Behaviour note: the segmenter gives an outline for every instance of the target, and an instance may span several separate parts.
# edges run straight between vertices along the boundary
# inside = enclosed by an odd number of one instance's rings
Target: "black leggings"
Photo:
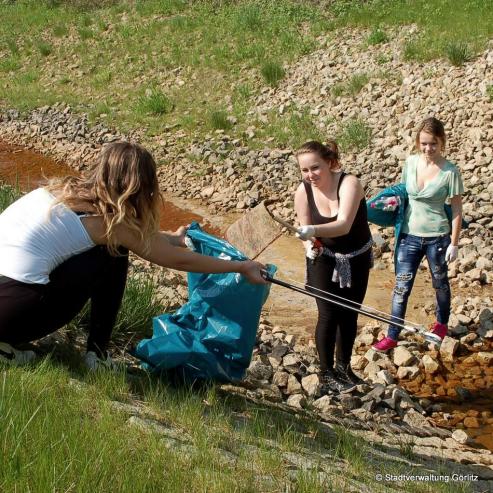
[[[358,312],[340,307],[332,303],[317,299],[318,317],[315,334],[316,345],[320,361],[321,371],[325,371],[334,367],[334,354],[337,338],[337,361],[345,366],[349,364],[357,331],[357,324]],[[319,256],[314,262],[307,259],[307,285],[312,286],[319,289],[361,304],[366,294],[371,263],[371,250],[350,259],[352,278],[352,286],[348,288],[340,288],[339,284],[331,281],[336,260],[326,255]],[[313,292],[324,296],[321,292],[314,290]]]
[[[91,300],[89,335],[87,349],[101,354],[106,350],[114,326],[125,288],[128,268],[128,251],[121,249],[122,256],[111,256],[105,246],[97,246],[87,251],[72,257],[57,267],[50,275],[50,281],[47,285],[23,283],[0,275],[0,341],[14,345],[39,339],[70,322],[82,309],[88,300]]]

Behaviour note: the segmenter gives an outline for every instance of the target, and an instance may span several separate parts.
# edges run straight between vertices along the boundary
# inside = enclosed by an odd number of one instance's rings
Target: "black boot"
[[[341,380],[333,369],[332,369],[321,372],[321,391],[322,395],[331,394],[337,394],[352,387],[354,385]]]
[[[351,364],[345,364],[341,362],[337,362],[335,369],[335,373],[338,378],[342,381],[352,386],[363,384],[366,382],[363,380],[354,373],[350,365]]]

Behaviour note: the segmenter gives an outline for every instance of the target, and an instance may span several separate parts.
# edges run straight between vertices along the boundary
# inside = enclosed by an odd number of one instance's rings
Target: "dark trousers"
[[[106,350],[114,326],[125,288],[128,268],[128,251],[121,251],[122,255],[116,257],[109,254],[105,246],[97,246],[87,251],[72,257],[60,265],[50,275],[50,281],[47,285],[23,283],[0,275],[0,341],[14,345],[39,339],[70,322],[82,309],[87,301],[91,301],[89,333],[87,349],[100,354]]]
[[[315,334],[316,345],[320,361],[321,371],[325,371],[334,367],[334,355],[337,341],[337,361],[345,366],[349,364],[355,339],[357,334],[357,323],[358,313],[353,310],[346,309],[329,302],[317,299],[318,317]],[[354,306],[358,309],[366,294],[371,263],[371,252],[369,250],[350,260],[352,275],[352,284],[350,288],[341,288],[339,284],[331,281],[335,263],[333,258],[323,255],[312,261],[307,259],[307,290],[310,286],[358,303]],[[314,293],[324,296],[321,292],[313,290]],[[345,301],[336,299],[336,301],[344,302]]]

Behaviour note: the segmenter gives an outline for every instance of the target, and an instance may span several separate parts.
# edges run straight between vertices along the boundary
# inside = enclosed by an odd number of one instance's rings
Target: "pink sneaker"
[[[384,337],[384,338],[372,346],[373,349],[379,352],[385,353],[391,349],[395,348],[397,345],[397,341],[389,337]]]
[[[447,325],[438,322],[434,322],[432,326],[430,331],[426,332],[424,336],[427,341],[432,343],[437,346],[441,346],[440,345],[444,337],[447,335],[448,329]]]
[[[447,335],[448,329],[447,325],[437,322],[437,321],[433,323],[430,332],[433,334],[441,338],[442,339]]]

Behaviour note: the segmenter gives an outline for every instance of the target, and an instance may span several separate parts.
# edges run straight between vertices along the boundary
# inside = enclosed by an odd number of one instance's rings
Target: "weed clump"
[[[170,98],[159,89],[148,89],[145,94],[146,95],[140,97],[137,102],[137,112],[142,114],[161,115],[169,113],[173,110],[174,106]]]
[[[267,61],[262,64],[261,69],[261,73],[264,79],[267,83],[273,87],[276,87],[279,83],[285,76],[285,71],[281,64],[277,62],[273,61]]]
[[[377,27],[378,28],[374,28],[370,34],[367,39],[367,43],[370,45],[375,45],[387,42],[389,39],[387,34],[381,28]]]
[[[472,55],[468,45],[462,42],[450,42],[445,45],[444,49],[444,53],[446,57],[452,65],[457,66],[461,66],[472,58]]]
[[[341,130],[337,136],[337,140],[340,144],[341,148],[346,151],[360,151],[368,146],[370,142],[372,134],[370,127],[361,119],[351,119],[344,123]]]
[[[209,125],[212,129],[217,130],[228,130],[232,127],[232,123],[228,118],[226,111],[222,110],[214,110],[209,113],[208,120]]]

